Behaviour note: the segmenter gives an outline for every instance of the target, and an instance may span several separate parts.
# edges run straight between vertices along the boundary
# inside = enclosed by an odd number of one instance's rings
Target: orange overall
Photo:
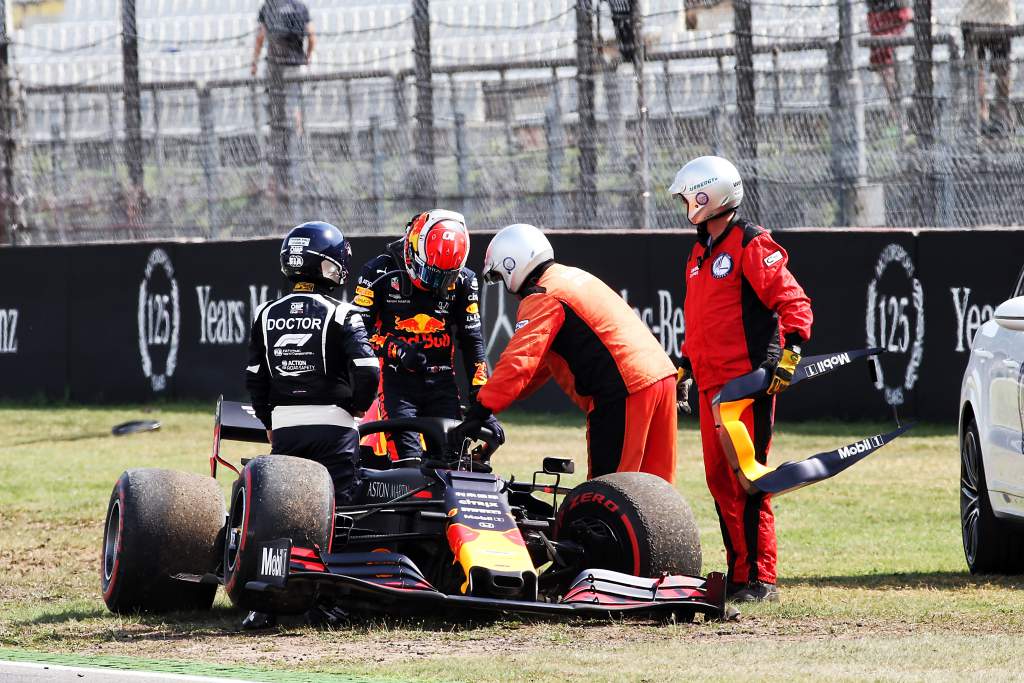
[[[588,432],[589,477],[620,471],[644,471],[673,482],[676,456],[675,368],[655,337],[621,297],[595,276],[579,269],[551,263],[532,286],[522,292],[515,333],[477,398],[482,405],[496,413],[539,389],[552,376],[567,395],[587,414]]]

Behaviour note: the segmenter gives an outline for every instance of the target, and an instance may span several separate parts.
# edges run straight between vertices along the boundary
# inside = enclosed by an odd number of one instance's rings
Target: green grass
[[[609,621],[570,623],[513,619],[482,622],[377,618],[334,631],[313,629],[293,620],[271,635],[240,634],[238,614],[221,597],[211,614],[124,618],[107,613],[99,596],[99,553],[105,505],[114,481],[124,468],[158,466],[206,473],[210,444],[211,406],[167,404],[151,408],[0,407],[0,511],[0,647],[112,659],[128,657],[296,672],[331,673],[390,680],[734,680],[738,679],[841,680],[1008,680],[1024,678],[1024,586],[1019,579],[975,578],[966,573],[959,533],[956,437],[950,427],[921,427],[837,478],[776,499],[782,604],[747,608],[740,622],[679,625]],[[508,443],[494,458],[499,471],[528,477],[543,455],[570,456],[585,472],[585,439],[582,418],[514,415],[507,420]],[[681,423],[678,486],[694,508],[702,532],[705,571],[724,570],[724,553],[712,502],[704,484],[698,433],[694,421]],[[778,426],[772,460],[796,459],[849,442],[880,429],[881,425],[819,423]],[[117,438],[108,435],[111,425],[141,416],[162,420],[160,432]],[[233,459],[262,452],[259,445],[229,443],[225,453]]]

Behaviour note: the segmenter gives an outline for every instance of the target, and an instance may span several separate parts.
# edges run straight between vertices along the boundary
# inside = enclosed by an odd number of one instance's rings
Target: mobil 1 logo
[[[290,562],[291,540],[287,538],[283,538],[270,541],[260,546],[258,578],[271,585],[282,587],[286,584]]]
[[[153,391],[160,392],[166,389],[168,379],[173,375],[176,368],[180,327],[180,314],[179,291],[172,263],[166,251],[156,247],[150,252],[139,288],[137,317],[138,323],[138,339],[143,375],[150,380]]]
[[[892,242],[883,248],[868,286],[866,312],[866,333],[868,346],[882,348],[884,353],[876,359],[877,377],[875,385],[890,406],[899,406],[904,404],[917,382],[924,349],[925,324],[923,288],[915,273],[915,265],[910,255],[903,246]]]

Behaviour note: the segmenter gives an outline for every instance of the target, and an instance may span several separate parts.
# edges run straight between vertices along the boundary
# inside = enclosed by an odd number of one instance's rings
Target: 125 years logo
[[[157,248],[149,254],[138,296],[138,335],[143,374],[150,380],[153,390],[159,392],[166,389],[167,381],[175,372],[179,342],[180,320],[179,291],[174,275],[174,270],[167,253],[163,249]]]
[[[873,347],[880,347],[886,352],[879,360],[876,387],[883,392],[887,403],[894,406],[902,405],[916,383],[923,354],[925,327],[923,287],[915,274],[915,266],[909,254],[901,245],[893,243],[884,248],[875,267],[874,276],[868,285],[866,319],[867,345]]]

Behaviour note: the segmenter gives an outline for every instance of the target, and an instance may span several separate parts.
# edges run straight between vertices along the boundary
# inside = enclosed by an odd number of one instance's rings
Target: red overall
[[[769,495],[747,495],[732,471],[715,426],[710,401],[726,382],[748,373],[770,358],[777,359],[784,338],[798,344],[810,338],[812,319],[810,301],[787,267],[788,255],[762,227],[736,220],[710,245],[704,229],[687,262],[684,311],[686,334],[682,352],[692,365],[696,382],[700,389],[700,420],[707,482],[718,511],[729,564],[729,581],[740,584],[750,581],[776,582],[776,539]],[[774,396],[757,400],[742,416],[755,446],[757,460],[765,462],[770,448],[774,411]]]

